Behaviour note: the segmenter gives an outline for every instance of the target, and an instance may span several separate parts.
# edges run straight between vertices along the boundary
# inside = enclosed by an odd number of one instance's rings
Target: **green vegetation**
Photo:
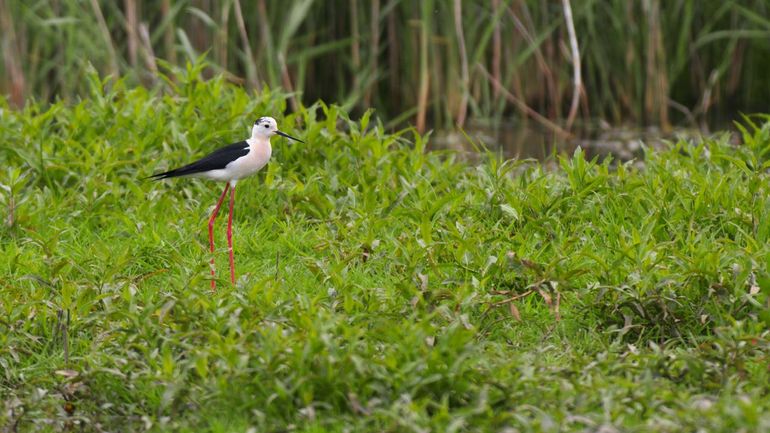
[[[572,104],[574,68],[562,2],[539,0],[456,0],[452,1],[354,0],[320,1],[242,0],[203,1],[7,0],[0,3],[0,40],[4,50],[0,70],[0,94],[10,94],[18,106],[31,96],[44,100],[69,99],[88,93],[82,77],[90,61],[104,75],[127,77],[132,84],[159,85],[156,71],[197,59],[204,52],[212,66],[206,73],[227,72],[229,79],[254,89],[283,87],[307,105],[317,100],[336,101],[359,114],[372,107],[393,125],[408,123],[444,127],[461,123],[465,112],[470,118],[498,120],[524,114],[512,97],[562,125]],[[579,106],[579,120],[661,125],[672,123],[705,128],[708,120],[731,118],[737,110],[764,110],[770,97],[766,76],[770,66],[770,0],[699,1],[695,0],[583,0],[571,2],[576,38],[580,53],[584,97]],[[511,94],[500,91],[494,82],[499,81]]]
[[[670,151],[645,154],[644,168],[586,161],[581,152],[554,160],[551,168],[534,162],[503,162],[489,152],[476,167],[458,160],[452,153],[424,153],[427,138],[408,130],[389,135],[368,113],[355,122],[337,107],[317,104],[280,119],[282,129],[307,141],[307,146],[274,140],[274,160],[259,177],[239,183],[235,221],[236,261],[240,278],[236,288],[227,283],[223,218],[218,226],[219,292],[209,292],[206,220],[221,185],[195,180],[148,182],[140,178],[242,137],[255,116],[285,111],[288,96],[275,92],[248,93],[219,79],[199,81],[200,67],[172,79],[174,92],[161,94],[88,75],[89,95],[76,104],[28,105],[21,111],[8,110],[8,101],[0,101],[0,181],[3,216],[0,242],[0,427],[9,431],[86,431],[169,430],[192,431],[445,431],[767,431],[770,427],[770,334],[769,215],[770,118],[745,121],[744,146],[734,149],[723,139],[676,143]]]

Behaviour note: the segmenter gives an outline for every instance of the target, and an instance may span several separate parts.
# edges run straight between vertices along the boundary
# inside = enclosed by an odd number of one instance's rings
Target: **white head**
[[[280,135],[302,143],[304,142],[296,138],[282,132],[278,130],[276,120],[271,117],[262,117],[255,121],[252,130],[252,139],[268,139],[275,135]]]

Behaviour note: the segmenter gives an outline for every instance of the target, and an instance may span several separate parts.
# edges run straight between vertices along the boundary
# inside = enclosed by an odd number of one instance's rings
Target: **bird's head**
[[[271,117],[262,117],[255,121],[252,130],[252,138],[267,138],[278,135],[303,143],[303,141],[289,135],[278,130],[276,120]]]

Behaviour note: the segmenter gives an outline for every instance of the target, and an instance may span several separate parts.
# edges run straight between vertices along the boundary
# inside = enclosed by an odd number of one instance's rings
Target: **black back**
[[[227,165],[235,160],[248,154],[251,149],[246,141],[241,141],[221,148],[198,160],[182,167],[161,173],[155,174],[149,177],[156,179],[162,179],[190,175],[203,172],[220,169],[224,169]]]

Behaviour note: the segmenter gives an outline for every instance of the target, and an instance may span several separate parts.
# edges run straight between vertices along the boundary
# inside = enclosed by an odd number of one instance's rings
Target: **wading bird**
[[[278,135],[303,143],[303,141],[289,135],[278,130],[276,120],[271,117],[261,117],[254,123],[250,138],[221,148],[198,160],[182,167],[149,176],[157,180],[176,177],[198,177],[227,182],[209,220],[208,226],[211,254],[215,252],[213,228],[215,219],[229,188],[231,192],[229,203],[229,211],[227,233],[231,282],[235,284],[235,270],[232,237],[232,222],[236,183],[241,179],[249,176],[257,172],[265,166],[271,157],[272,150],[270,139],[273,135]],[[216,290],[214,260],[212,256],[211,261],[211,289]]]

